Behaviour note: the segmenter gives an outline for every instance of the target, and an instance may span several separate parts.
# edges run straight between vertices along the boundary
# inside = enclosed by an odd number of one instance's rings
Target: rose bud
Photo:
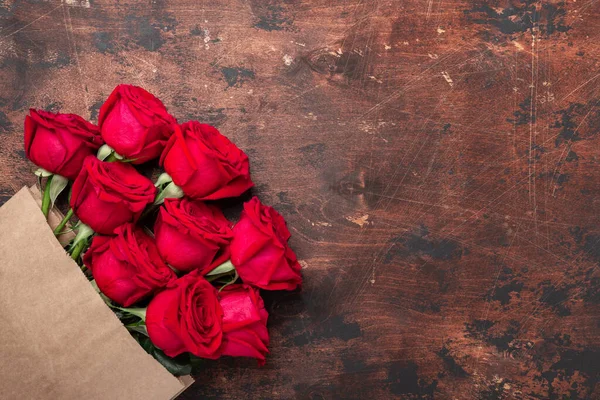
[[[84,162],[83,167],[73,184],[70,206],[79,219],[97,233],[106,234],[112,234],[115,228],[127,222],[136,222],[147,204],[153,202],[156,194],[156,189],[151,181],[136,171],[134,167],[128,164],[119,162],[104,162],[90,155]]]
[[[264,205],[254,196],[250,201],[246,202],[239,221],[233,228],[234,236],[230,246],[231,256],[231,261],[244,282],[268,290],[293,290],[301,285],[302,279],[300,272],[301,268],[293,251],[289,246],[287,242],[291,235],[282,216],[271,207]]]
[[[213,200],[238,196],[253,186],[250,176],[248,156],[214,127],[191,120],[181,125],[169,140],[161,156],[160,164],[172,178],[174,183],[181,188],[186,195],[197,200]]]
[[[98,127],[86,121],[82,118],[74,114],[56,114],[41,110],[30,109],[30,115],[26,116],[24,130],[25,148],[26,156],[35,164],[52,173],[60,175],[73,180],[81,169],[84,159],[88,156],[94,154],[103,143]]]
[[[268,316],[258,290],[247,285],[241,284],[228,285],[219,293],[220,303],[223,310],[223,343],[221,349],[223,355],[238,357],[250,357],[257,358],[260,366],[265,363],[265,356],[268,352],[269,336],[266,325]]]
[[[195,273],[184,276],[170,283],[165,290],[157,294],[151,301],[147,308],[146,317],[147,330],[152,343],[170,357],[174,357],[185,352],[189,352],[199,357],[213,359],[219,358],[222,339],[223,311],[217,297],[217,291],[206,279]]]
[[[137,227],[133,224],[129,223],[120,226],[114,230],[115,236],[95,236],[89,249],[85,254],[83,259],[84,263],[91,271],[100,291],[112,300],[125,307],[129,307],[142,299],[164,287],[171,281],[176,279],[176,275],[165,263],[161,258],[153,238],[144,232],[142,228]]]
[[[231,224],[217,207],[207,205],[201,202],[190,200],[186,198],[180,199],[166,199],[160,210],[154,226],[154,231],[159,252],[168,264],[179,271],[186,272],[197,269],[203,274],[208,272],[229,258],[228,246],[233,236]]]
[[[175,118],[170,115],[160,100],[142,88],[130,85],[121,84],[116,87],[105,102],[100,108],[98,121],[104,141],[120,155],[130,160],[135,164],[140,164],[158,157],[163,150],[176,124]]]

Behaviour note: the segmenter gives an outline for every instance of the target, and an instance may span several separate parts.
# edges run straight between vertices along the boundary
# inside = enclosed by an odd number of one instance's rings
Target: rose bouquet
[[[46,217],[62,191],[68,194],[69,210],[53,232],[58,236],[70,231],[76,234],[65,248],[106,303],[144,349],[176,376],[189,374],[193,365],[203,359],[216,359],[223,356],[252,357],[264,365],[269,343],[266,309],[259,290],[296,290],[302,283],[299,263],[288,243],[290,233],[282,216],[255,197],[246,202],[238,222],[233,226],[214,201],[239,196],[253,187],[247,155],[214,127],[193,120],[180,125],[159,99],[141,88],[129,85],[118,85],[101,107],[97,127],[74,114],[58,114],[32,109],[25,120],[25,151],[28,158],[40,168],[35,172],[43,186],[42,211]],[[155,159],[164,171],[149,179],[147,164]]]

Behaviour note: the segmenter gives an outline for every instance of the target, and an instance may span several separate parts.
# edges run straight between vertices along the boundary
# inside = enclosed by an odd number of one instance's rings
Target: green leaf
[[[55,174],[51,181],[49,191],[50,189],[50,209],[52,209],[57,198],[60,194],[66,187],[69,181],[67,178],[60,175]]]
[[[164,172],[157,178],[156,184],[155,182],[155,187],[160,187],[168,183],[172,182],[172,178],[171,177],[168,173]]]
[[[41,208],[42,212],[46,219],[48,218],[50,207],[50,186],[54,175],[50,175],[46,180],[43,191],[42,196],[42,201]]]
[[[189,355],[190,361],[191,364],[193,368],[201,367],[202,366],[206,363],[206,359],[201,358],[194,355],[190,353]]]
[[[148,336],[148,334],[146,326],[144,322],[140,320],[134,323],[126,325],[125,326],[128,330],[140,333],[146,336]]]
[[[226,287],[236,282],[239,277],[237,270],[234,270],[234,275],[231,279],[231,280],[225,283],[218,291],[219,293]]]
[[[228,260],[214,269],[205,275],[208,276],[226,274],[231,272],[235,270],[234,266],[231,262],[231,260]]]
[[[153,238],[155,238],[155,234],[154,233],[151,229],[146,226],[143,227],[143,228],[146,234]]]
[[[85,252],[85,249],[90,245],[92,235],[95,233],[87,224],[79,223],[76,237],[73,240],[68,252],[71,256],[72,259],[78,262],[81,254]]]
[[[153,344],[149,338],[140,334],[134,336],[146,352],[151,355],[167,369],[172,375],[179,376],[191,374],[192,366],[188,352],[173,358],[166,356],[163,351],[159,349]]]
[[[48,177],[54,174],[42,168],[39,168],[33,173],[37,176],[41,178]]]
[[[154,350],[156,348],[151,341],[148,336],[139,336],[138,334],[138,341],[142,347],[147,353],[152,354]]]
[[[175,376],[189,375],[192,370],[192,366],[187,357],[181,357],[185,355],[181,355],[175,358],[171,358],[167,356],[159,349],[155,348],[154,352],[152,353],[153,357],[163,365],[169,372]]]
[[[95,233],[88,225],[81,223],[77,225],[78,229],[77,234],[74,240],[74,244],[76,244],[81,241],[86,240]]]
[[[110,299],[105,295],[101,292],[95,280],[93,280],[90,282],[94,288],[99,294],[104,301],[114,312],[119,314],[119,319],[123,320],[128,316],[133,316],[138,318],[142,321],[137,321],[136,323],[145,325],[146,313],[147,308],[125,308],[114,305]]]
[[[146,317],[146,308],[125,308],[114,306],[112,307],[135,316],[139,318],[143,321],[145,321]]]
[[[173,182],[171,182],[157,195],[153,204],[158,205],[164,203],[165,198],[180,198],[184,196],[182,189]]]
[[[97,158],[103,161],[113,153],[114,151],[111,147],[106,144],[104,144],[104,145],[100,147],[97,153]]]
[[[134,329],[133,330],[143,334],[147,336],[149,335],[147,330],[146,325],[140,325],[131,329]]]

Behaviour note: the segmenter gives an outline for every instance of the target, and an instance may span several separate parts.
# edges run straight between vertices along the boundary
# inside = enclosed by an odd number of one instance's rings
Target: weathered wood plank
[[[600,12],[596,1],[301,1],[104,1],[97,0],[5,1],[0,6],[0,198],[4,201],[23,185],[35,183],[22,150],[22,121],[29,106],[73,112],[95,121],[101,103],[117,83],[140,84],[160,97],[179,120],[197,119],[216,125],[250,155],[257,194],[284,214],[293,232],[292,243],[305,267],[305,288],[301,294],[267,295],[273,349],[266,366],[258,369],[251,360],[224,360],[210,364],[183,398],[528,398],[597,397],[600,366],[598,322],[600,242],[600,137],[598,25]]]

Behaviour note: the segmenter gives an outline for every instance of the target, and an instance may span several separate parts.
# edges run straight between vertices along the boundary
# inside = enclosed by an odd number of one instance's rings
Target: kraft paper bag
[[[42,215],[34,194],[27,188],[23,188],[0,208],[0,399],[75,399],[79,400],[110,399],[148,399],[167,400],[175,397],[194,381],[189,377],[176,378],[144,351],[105,304],[75,263],[65,252]],[[50,218],[57,225],[60,215]]]

